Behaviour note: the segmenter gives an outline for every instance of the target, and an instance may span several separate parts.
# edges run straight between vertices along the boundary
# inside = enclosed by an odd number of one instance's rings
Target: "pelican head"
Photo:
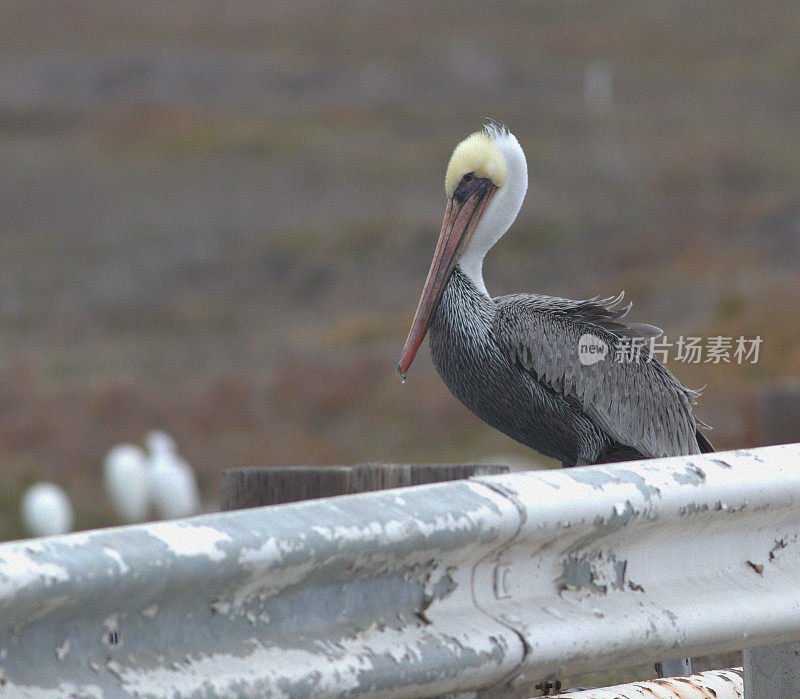
[[[446,209],[436,249],[411,328],[397,369],[404,378],[425,336],[454,268],[458,265],[480,292],[488,295],[482,276],[482,264],[486,253],[508,229],[518,214],[527,189],[527,166],[524,154],[516,138],[505,126],[490,123],[481,130],[470,135],[456,146],[447,167],[445,179]]]

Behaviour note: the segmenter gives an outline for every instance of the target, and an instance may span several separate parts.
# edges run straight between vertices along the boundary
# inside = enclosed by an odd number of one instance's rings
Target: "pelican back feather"
[[[691,408],[699,393],[684,386],[648,351],[648,340],[662,333],[652,325],[625,322],[623,318],[632,306],[620,306],[622,297],[576,301],[538,295],[522,294],[496,298],[497,312],[494,318],[495,337],[510,360],[533,375],[535,379],[567,398],[578,402],[583,411],[617,442],[647,457],[664,457],[701,452],[697,434],[698,423]],[[603,357],[579,354],[588,343],[606,351]]]

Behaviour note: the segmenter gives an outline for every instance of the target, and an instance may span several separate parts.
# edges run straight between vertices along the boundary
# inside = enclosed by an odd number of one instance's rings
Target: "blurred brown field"
[[[404,385],[394,371],[431,255],[443,210],[443,172],[452,146],[489,117],[507,122],[527,153],[531,177],[528,197],[516,225],[487,259],[487,284],[492,292],[533,291],[576,298],[625,292],[635,305],[630,317],[662,326],[668,335],[763,337],[757,364],[669,364],[690,387],[707,386],[696,413],[715,427],[710,439],[721,449],[764,443],[757,399],[764,387],[800,374],[800,14],[793,2],[637,2],[414,3],[2,2],[0,16],[0,540],[22,535],[16,512],[21,492],[33,481],[47,478],[67,487],[82,528],[116,522],[100,485],[101,460],[108,447],[157,427],[173,434],[187,460],[197,469],[207,505],[213,509],[222,467],[396,461],[428,462],[512,459],[535,467],[555,465],[486,427],[448,394],[423,350]],[[592,107],[584,98],[586,70],[599,62],[613,75],[610,103]]]

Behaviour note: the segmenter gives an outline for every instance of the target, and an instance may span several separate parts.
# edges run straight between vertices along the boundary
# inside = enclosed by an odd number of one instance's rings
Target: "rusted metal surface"
[[[666,659],[800,639],[800,548],[800,444],[749,451],[500,476],[361,494],[0,545],[0,687],[13,696],[220,696],[432,696],[491,687],[514,679],[529,682]]]
[[[728,670],[710,671],[684,677],[673,677],[632,683],[599,689],[592,689],[581,691],[572,691],[554,695],[553,699],[725,699],[738,699],[743,697],[742,667]]]

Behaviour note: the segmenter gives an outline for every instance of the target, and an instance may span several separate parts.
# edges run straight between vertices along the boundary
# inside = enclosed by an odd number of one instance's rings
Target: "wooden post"
[[[790,443],[800,441],[800,380],[794,379],[786,379],[763,388],[756,396],[756,412],[759,443],[767,445]]]
[[[477,475],[491,475],[509,472],[509,467],[505,465],[467,464],[399,464],[368,463],[350,466],[281,466],[227,469],[221,473],[221,509],[224,511],[391,488],[462,479]]]

